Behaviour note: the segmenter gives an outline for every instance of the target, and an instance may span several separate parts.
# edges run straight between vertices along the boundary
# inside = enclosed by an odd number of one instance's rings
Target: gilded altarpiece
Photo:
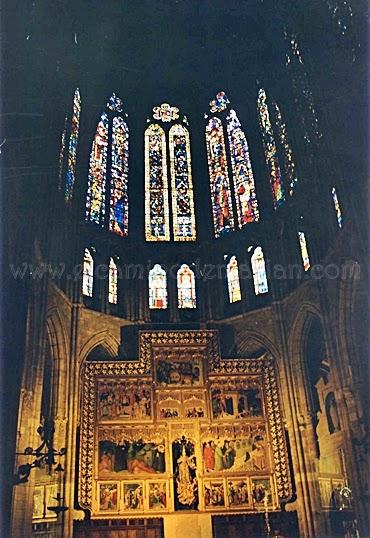
[[[274,362],[268,355],[257,359],[220,359],[217,331],[188,331],[166,332],[141,332],[139,361],[90,362],[85,364],[82,374],[83,389],[81,423],[79,501],[82,507],[91,511],[92,517],[147,517],[180,511],[199,511],[218,513],[244,513],[277,509],[292,496],[291,485]]]

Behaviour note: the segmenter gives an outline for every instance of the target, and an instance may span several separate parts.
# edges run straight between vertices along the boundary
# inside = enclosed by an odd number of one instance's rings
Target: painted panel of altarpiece
[[[81,424],[79,500],[81,506],[91,511],[91,517],[154,517],[158,514],[192,511],[219,513],[245,513],[267,510],[278,510],[281,502],[286,502],[291,497],[291,486],[274,363],[271,357],[255,359],[222,360],[219,354],[217,331],[188,331],[166,332],[141,332],[139,361],[86,362],[83,372],[83,390]]]

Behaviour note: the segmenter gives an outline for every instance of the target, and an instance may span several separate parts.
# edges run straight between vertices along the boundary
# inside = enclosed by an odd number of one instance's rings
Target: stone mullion
[[[66,446],[67,452],[64,461],[64,489],[63,494],[64,498],[63,503],[70,509],[59,517],[64,519],[62,520],[61,534],[67,536],[72,536],[73,532],[73,525],[75,489],[75,468],[76,448],[77,430],[79,422],[79,381],[80,377],[79,358],[79,328],[82,305],[77,302],[72,305],[71,316],[71,333],[69,363],[67,376],[69,377],[69,389],[65,394],[67,414],[66,437]],[[70,395],[75,395],[72,399]]]

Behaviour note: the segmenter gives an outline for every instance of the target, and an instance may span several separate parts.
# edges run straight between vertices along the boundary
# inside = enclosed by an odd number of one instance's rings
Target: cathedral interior
[[[2,488],[2,537],[70,538],[362,538],[370,536],[370,437],[368,356],[367,245],[367,3],[362,0],[202,0],[77,0],[71,3],[37,0],[4,6],[3,26],[2,121],[0,141],[3,181],[3,239]]]

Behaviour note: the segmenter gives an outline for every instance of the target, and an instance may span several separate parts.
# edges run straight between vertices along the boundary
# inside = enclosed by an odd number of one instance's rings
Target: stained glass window
[[[157,263],[149,272],[149,309],[167,309],[167,279],[165,270]]]
[[[289,194],[292,195],[294,191],[295,186],[298,180],[296,170],[295,164],[292,151],[290,145],[288,141],[285,122],[283,120],[281,112],[278,104],[274,101],[274,106],[276,118],[276,123],[278,134],[283,151],[284,161],[284,168],[286,181],[289,186]]]
[[[234,229],[234,221],[230,185],[227,164],[223,130],[221,119],[213,117],[209,121],[206,127],[206,135],[207,153],[210,181],[212,210],[213,214],[214,229],[215,237],[218,237],[226,231]]]
[[[117,297],[118,279],[117,266],[112,257],[111,259],[110,257],[109,268],[108,297],[109,303],[113,304],[117,304]]]
[[[86,207],[86,220],[97,224],[104,225],[105,207],[106,177],[108,138],[108,117],[106,113],[103,113],[99,122],[97,128],[92,147],[90,158],[88,184]]]
[[[260,246],[256,247],[252,256],[251,261],[253,277],[255,293],[257,295],[263,294],[268,292],[268,285],[264,257],[262,249]]]
[[[187,241],[196,239],[192,177],[191,164],[190,138],[188,130],[180,124],[174,124],[169,131],[169,145],[171,169],[171,183],[172,203],[173,223],[174,241]]]
[[[145,173],[146,227],[146,241],[168,241],[170,233],[169,230],[169,210],[167,169],[165,132],[159,125],[153,124],[148,127],[145,132]]]
[[[64,124],[64,128],[62,132],[61,139],[61,147],[59,157],[59,178],[58,187],[60,191],[63,187],[63,170],[64,164],[65,150],[66,138],[67,126],[68,116],[66,115]]]
[[[71,200],[73,193],[75,179],[77,150],[80,117],[81,105],[81,101],[79,89],[76,89],[73,101],[73,107],[71,123],[71,127],[68,150],[68,155],[65,190],[65,199],[67,202]]]
[[[239,277],[238,263],[236,257],[237,256],[232,256],[227,266],[227,277],[229,296],[229,303],[233,303],[241,300],[241,293]]]
[[[232,109],[227,117],[227,127],[231,158],[234,185],[234,189],[238,219],[238,223],[240,228],[246,224],[252,222],[257,222],[259,219],[258,201],[256,196],[254,179],[247,140],[235,111]]]
[[[110,202],[110,210],[109,229],[120,236],[128,236],[128,168],[129,146],[129,131],[126,122],[120,117],[114,117],[112,131],[112,147],[111,156],[112,160],[111,169]]]
[[[178,307],[182,309],[196,308],[195,276],[193,272],[188,265],[184,264],[180,268],[177,273],[178,304]]]
[[[227,107],[230,102],[227,96],[224,91],[220,91],[222,92],[217,93],[215,99],[209,102],[210,108],[211,113],[221,112],[227,109]]]
[[[173,120],[175,120],[179,118],[179,110],[177,107],[173,107],[171,106],[167,103],[163,103],[159,106],[157,106],[153,108],[153,118],[157,120],[160,120],[164,122],[169,122]]]
[[[332,195],[335,209],[337,221],[339,228],[343,227],[342,226],[342,214],[338,198],[337,194],[336,189],[334,186],[332,189]]]
[[[83,271],[82,283],[82,287],[83,295],[90,297],[92,297],[93,293],[94,268],[94,262],[90,252],[86,247],[84,254]]]
[[[272,191],[274,208],[276,208],[281,205],[284,200],[284,195],[282,186],[280,166],[279,164],[276,145],[274,135],[267,103],[267,97],[264,89],[260,88],[258,96],[258,108],[260,125],[262,136],[266,163],[269,171],[270,181]]]
[[[310,267],[310,263],[309,256],[307,248],[307,244],[306,239],[304,232],[300,231],[298,233],[300,248],[303,265],[304,267],[304,271],[307,271]]]
[[[296,35],[285,32],[285,38],[288,43],[289,49],[286,58],[286,63],[291,75],[293,89],[295,96],[295,102],[297,106],[302,125],[302,131],[304,140],[309,144],[316,140],[322,138],[322,136],[316,111],[314,104],[313,96],[308,79],[298,39]]]

